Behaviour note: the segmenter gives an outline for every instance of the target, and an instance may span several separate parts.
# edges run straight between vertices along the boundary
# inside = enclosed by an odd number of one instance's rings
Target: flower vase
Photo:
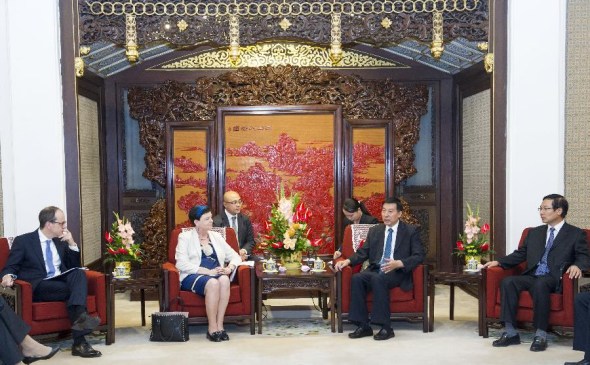
[[[131,262],[129,261],[121,261],[116,263],[114,274],[115,277],[120,277],[118,278],[124,277],[128,277],[130,276],[131,268]]]
[[[481,262],[481,256],[477,256],[473,255],[471,256],[465,256],[465,259],[466,269],[470,271],[474,271],[478,269],[478,266]]]
[[[299,252],[296,252],[285,254],[281,256],[281,262],[282,266],[286,268],[289,271],[295,270],[299,270],[301,268],[302,252],[298,251]]]

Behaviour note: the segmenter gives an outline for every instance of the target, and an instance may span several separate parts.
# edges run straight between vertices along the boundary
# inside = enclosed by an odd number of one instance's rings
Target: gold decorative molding
[[[83,77],[84,73],[85,66],[84,61],[82,57],[75,57],[74,62],[74,64],[75,74],[77,78]]]
[[[240,48],[240,56],[238,61],[235,65],[230,61],[227,47],[199,53],[152,67],[150,70],[172,70],[213,69],[228,69],[240,67],[283,66],[288,65],[306,67],[312,66],[324,68],[334,68],[330,54],[330,49],[322,47],[296,43],[265,43]],[[370,55],[354,50],[343,50],[342,57],[337,68],[409,68],[407,65]]]

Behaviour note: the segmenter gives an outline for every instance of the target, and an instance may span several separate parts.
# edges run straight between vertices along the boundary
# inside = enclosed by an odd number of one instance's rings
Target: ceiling
[[[202,48],[227,50],[230,42],[231,24],[229,16],[199,16],[178,11],[190,6],[204,11],[226,9],[232,6],[260,6],[277,3],[278,0],[213,0],[209,1],[181,0],[78,0],[80,45],[89,47],[90,52],[83,56],[87,69],[104,78],[115,75],[143,63],[179,50],[186,50]],[[377,12],[351,11],[356,14],[343,14],[340,27],[341,42],[345,52],[348,45],[369,45],[381,58],[386,57],[398,62],[408,59],[448,74],[455,74],[481,61],[486,54],[478,49],[477,44],[488,39],[488,0],[439,0],[430,2],[421,0],[390,0],[370,1],[350,0],[344,3],[334,0],[315,2],[307,0],[282,0],[281,4],[303,6],[345,4],[370,4],[374,6],[388,4],[393,7],[397,4],[416,8],[423,4],[443,5],[441,31],[444,44],[444,51],[439,59],[432,57],[430,48],[433,38],[435,18],[432,9],[412,12],[402,11]],[[329,48],[333,38],[334,25],[330,22],[331,11],[320,14],[274,16],[246,15],[239,18],[239,45],[243,47],[269,42],[295,42]],[[126,21],[131,14],[140,58],[134,64],[127,60],[125,46],[128,41],[129,25]],[[145,15],[145,10],[151,6],[152,10],[161,5],[159,14]],[[455,9],[461,4],[471,7],[469,11]],[[289,22],[289,27],[283,28],[280,20]]]

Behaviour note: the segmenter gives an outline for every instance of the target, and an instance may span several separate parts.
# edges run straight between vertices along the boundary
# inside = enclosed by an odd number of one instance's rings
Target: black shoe
[[[516,335],[509,338],[506,332],[503,332],[500,338],[494,341],[493,342],[493,347],[506,347],[512,345],[517,345],[521,343],[519,334]]]
[[[359,326],[355,331],[348,334],[348,338],[354,339],[371,336],[373,335],[373,331],[371,327],[369,326]]]
[[[539,336],[535,336],[530,348],[530,351],[537,352],[544,351],[547,347],[547,339]]]
[[[577,362],[565,362],[564,365],[590,365],[590,360],[583,359]]]
[[[92,331],[97,327],[100,322],[100,317],[94,317],[90,316],[87,312],[83,312],[74,323],[71,330],[80,331]]]
[[[29,357],[25,356],[21,361],[25,364],[30,364],[36,361],[41,360],[45,360],[49,359],[55,355],[60,349],[59,347],[54,347],[56,348],[52,348],[52,349],[48,355],[42,356],[33,356]]]
[[[93,349],[91,345],[85,342],[80,344],[72,346],[72,355],[74,356],[78,356],[86,358],[100,357],[102,355],[100,351]]]
[[[378,333],[373,336],[374,340],[386,340],[395,337],[395,333],[394,332],[391,328],[387,329],[386,328],[382,328]]]
[[[221,330],[223,331],[220,331],[220,340],[223,341],[229,341],[230,338],[229,337],[226,331],[225,330]]]
[[[207,330],[206,338],[211,341],[214,342],[221,342],[221,333],[220,331],[216,332],[213,332],[211,335]]]

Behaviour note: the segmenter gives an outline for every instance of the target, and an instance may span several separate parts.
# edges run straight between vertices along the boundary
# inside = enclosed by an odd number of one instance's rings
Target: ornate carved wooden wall
[[[166,153],[165,146],[166,122],[215,120],[217,107],[222,106],[289,105],[327,104],[342,105],[343,119],[392,120],[395,126],[394,151],[394,180],[396,184],[415,174],[413,148],[418,139],[420,116],[425,113],[428,97],[427,87],[423,85],[404,85],[388,80],[364,80],[359,77],[339,74],[317,68],[303,68],[290,66],[268,67],[259,68],[244,68],[215,77],[203,77],[190,84],[170,81],[153,88],[132,88],[129,92],[130,114],[140,122],[140,140],[146,151],[144,176],[162,186],[166,186]],[[152,238],[150,234],[146,234],[146,241],[157,240],[146,245],[150,249],[166,250],[166,237],[159,234]],[[151,214],[161,215],[166,213],[159,209],[154,209]],[[165,217],[153,218],[160,222],[166,222]]]

